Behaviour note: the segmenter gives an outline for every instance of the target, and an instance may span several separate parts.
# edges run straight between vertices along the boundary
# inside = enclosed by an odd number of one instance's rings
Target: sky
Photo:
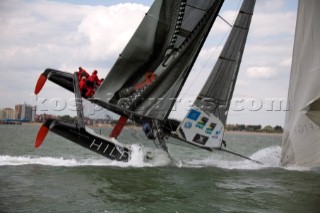
[[[70,72],[75,72],[80,65],[90,72],[97,68],[100,77],[105,77],[126,44],[131,37],[153,1],[149,0],[38,0],[13,0],[11,1],[0,1],[0,64],[1,68],[0,89],[0,108],[10,107],[14,108],[15,104],[26,103],[38,106],[39,113],[46,112],[53,114],[71,114],[75,112],[71,109],[73,94],[48,81],[37,97],[33,93],[38,77],[46,68],[53,68]],[[288,90],[297,8],[297,0],[257,0],[254,14],[237,81],[227,122],[231,124],[244,124],[279,125],[283,126],[287,109],[286,104]],[[186,114],[192,100],[199,92],[218,56],[230,30],[229,26],[220,19],[217,19],[199,56],[180,96],[180,100],[171,116],[180,119]],[[230,23],[234,22],[237,10],[242,0],[226,0],[220,15]]]

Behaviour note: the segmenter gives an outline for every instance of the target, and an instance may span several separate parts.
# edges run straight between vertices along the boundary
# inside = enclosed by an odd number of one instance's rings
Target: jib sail
[[[195,103],[196,106],[199,107],[208,112],[213,113],[225,124],[230,103],[233,93],[242,57],[245,46],[248,33],[255,5],[255,0],[245,0],[242,5],[238,15],[222,51],[214,67],[205,84],[199,94]]]

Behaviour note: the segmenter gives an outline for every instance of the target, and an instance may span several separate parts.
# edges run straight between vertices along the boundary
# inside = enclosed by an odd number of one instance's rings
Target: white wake
[[[127,162],[122,162],[110,160],[102,157],[98,158],[88,158],[84,159],[74,158],[52,157],[34,156],[20,156],[0,155],[0,166],[8,166],[31,165],[35,165],[58,166],[70,167],[85,166],[105,166],[128,167],[147,167],[164,166],[169,164],[170,160],[164,152],[160,150],[154,150],[153,154],[154,158],[151,160],[145,161],[144,158],[145,154],[145,150],[141,146],[137,145],[132,145],[132,152],[131,159]]]
[[[206,167],[210,166],[228,169],[252,170],[256,170],[270,168],[282,168],[288,170],[292,170],[305,171],[310,169],[308,168],[296,166],[282,167],[280,166],[281,148],[280,146],[272,146],[259,150],[250,156],[248,157],[254,161],[247,160],[246,159],[242,160],[228,160],[224,158],[222,160],[221,156],[213,155],[210,157],[204,159],[192,160],[186,161],[184,166],[186,167],[190,166],[191,167]],[[255,161],[262,162],[261,164],[254,162]]]
[[[9,166],[32,165],[59,166],[67,167],[90,166],[102,166],[125,167],[155,167],[171,165],[176,165],[177,167],[190,168],[217,167],[227,169],[254,170],[269,168],[282,168],[280,164],[281,146],[275,146],[269,147],[259,150],[248,157],[263,164],[259,164],[249,160],[229,160],[221,155],[213,154],[205,158],[186,160],[181,159],[181,165],[177,165],[171,161],[167,154],[163,151],[158,149],[152,150],[152,159],[146,161],[144,158],[146,152],[151,150],[144,150],[147,149],[139,145],[132,145],[132,155],[130,160],[126,162],[113,161],[103,157],[97,158],[90,158],[83,159],[75,158],[51,157],[33,156],[20,156],[0,155],[0,166]],[[305,171],[310,169],[304,167],[294,166],[290,166],[283,169],[292,170]]]

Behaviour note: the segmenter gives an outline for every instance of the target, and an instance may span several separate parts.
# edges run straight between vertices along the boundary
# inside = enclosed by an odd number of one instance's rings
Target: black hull
[[[76,125],[62,122],[57,120],[51,120],[51,119],[42,124],[46,127],[51,131],[67,139],[88,149],[112,160],[123,161],[125,162],[129,160],[130,155],[131,151],[130,149],[118,143],[106,139],[99,136],[94,133],[87,132],[85,128],[80,128]]]
[[[57,70],[48,68],[41,74],[45,76],[49,79],[49,80],[62,87],[71,92],[74,92],[73,77],[73,73],[70,73]]]

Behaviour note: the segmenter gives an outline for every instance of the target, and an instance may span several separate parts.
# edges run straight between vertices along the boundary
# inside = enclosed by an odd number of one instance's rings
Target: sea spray
[[[70,167],[85,166],[104,166],[127,167],[145,167],[164,166],[169,164],[170,160],[165,152],[161,150],[155,149],[149,149],[137,144],[131,145],[132,151],[130,160],[127,162],[113,161],[109,159],[98,156],[97,157],[81,158],[52,157],[46,156],[35,156],[29,155],[20,156],[0,155],[0,166],[9,166],[30,165],[34,164],[35,165],[58,166]],[[147,152],[151,153],[152,158],[147,160],[145,156]]]
[[[212,155],[202,159],[196,159],[190,160],[185,163],[184,167],[218,167],[226,169],[246,169],[253,170],[266,168],[271,167],[279,167],[279,163],[281,150],[281,146],[272,146],[259,150],[250,156],[251,159],[259,161],[263,163],[262,165],[248,160],[243,160],[239,158],[239,160],[229,160],[224,157],[226,155],[231,155],[227,153],[222,153],[214,152]]]

